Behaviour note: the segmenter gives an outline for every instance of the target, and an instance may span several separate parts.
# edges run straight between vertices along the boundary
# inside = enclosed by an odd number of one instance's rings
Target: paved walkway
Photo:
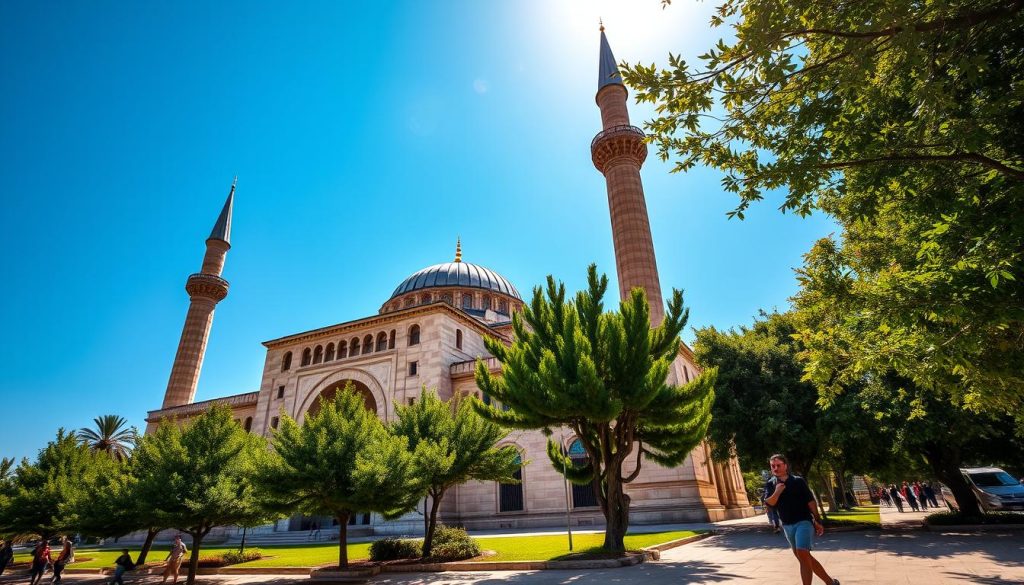
[[[966,534],[919,531],[858,531],[827,534],[817,542],[816,555],[827,569],[845,585],[888,584],[943,585],[947,584],[1024,585],[1024,534],[1008,532]],[[782,536],[762,531],[735,530],[662,553],[662,560],[628,568],[592,571],[476,572],[457,572],[430,574],[384,574],[372,582],[388,585],[496,585],[500,583],[516,585],[660,585],[746,583],[753,584],[772,583],[780,585],[798,583],[796,563]],[[306,576],[201,576],[198,581],[205,584],[228,585],[255,583],[278,585],[311,583]],[[65,583],[97,585],[104,582],[100,577],[68,575]],[[158,584],[160,577],[130,575],[128,583]],[[24,572],[20,570],[16,575],[0,577],[1,584],[27,582]]]

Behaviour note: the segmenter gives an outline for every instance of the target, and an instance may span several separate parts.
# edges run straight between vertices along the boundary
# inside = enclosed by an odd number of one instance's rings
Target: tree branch
[[[864,159],[824,163],[818,166],[825,169],[836,169],[861,167],[884,162],[918,161],[923,162],[965,162],[979,164],[997,170],[1010,177],[1020,180],[1024,180],[1024,170],[1013,168],[1001,162],[978,153],[965,152],[948,154],[907,154],[899,153]]]
[[[637,458],[636,468],[630,475],[625,478],[621,478],[621,483],[630,483],[636,479],[640,472],[643,458],[644,454],[648,452],[643,448],[642,441],[639,446]]]

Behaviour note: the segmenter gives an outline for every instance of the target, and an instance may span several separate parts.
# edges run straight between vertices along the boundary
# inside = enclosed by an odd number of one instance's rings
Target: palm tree
[[[0,484],[13,476],[15,466],[15,462],[14,458],[9,458],[5,457],[0,460]]]
[[[137,432],[134,427],[126,428],[127,420],[123,417],[116,415],[104,415],[94,419],[95,429],[85,428],[80,429],[77,434],[80,440],[87,444],[93,451],[103,451],[118,459],[122,460],[128,456],[137,438]]]

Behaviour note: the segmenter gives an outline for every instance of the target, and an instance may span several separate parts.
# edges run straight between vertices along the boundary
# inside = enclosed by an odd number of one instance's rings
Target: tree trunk
[[[847,496],[847,491],[844,476],[845,472],[841,469],[837,472],[833,472],[836,477],[837,484],[840,491],[840,500],[844,509],[851,509],[852,505]]]
[[[137,566],[145,564],[146,559],[150,551],[156,536],[161,529],[151,527],[147,531],[147,535],[142,547],[140,554],[136,561]]]
[[[202,540],[208,530],[208,529],[193,533],[191,533],[192,537],[192,549],[189,561],[189,566],[186,585],[194,585],[198,567],[200,551]]]
[[[603,547],[606,552],[621,552],[625,551],[624,540],[625,535],[628,530],[630,497],[624,492],[618,468],[610,472],[606,484],[606,495],[602,508],[606,521],[605,539]]]
[[[983,513],[972,488],[960,471],[961,463],[958,450],[945,448],[933,445],[929,445],[924,451],[925,457],[939,480],[947,486],[953,494],[960,511],[964,516],[981,517]]]
[[[337,515],[339,527],[339,569],[348,569],[347,543],[347,530],[350,513],[341,513]]]
[[[828,477],[824,474],[820,470],[815,474],[817,477],[817,483],[819,487],[819,492],[823,492],[825,494],[825,498],[829,505],[830,510],[836,510],[836,504],[834,500],[830,484],[826,481]],[[824,509],[820,497],[815,498],[821,517],[823,518],[827,518],[827,514]]]
[[[437,515],[444,492],[432,497],[426,532],[425,534],[422,553],[423,558],[429,557],[432,551],[433,538],[436,531],[437,519]]]

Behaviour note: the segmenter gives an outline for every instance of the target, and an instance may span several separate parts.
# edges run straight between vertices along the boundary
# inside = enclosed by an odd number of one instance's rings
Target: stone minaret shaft
[[[190,304],[176,354],[162,407],[166,408],[193,403],[211,327],[216,304],[227,296],[229,283],[221,277],[227,252],[230,248],[230,234],[235,184],[233,184],[220,215],[206,243],[206,250],[201,271],[188,277],[185,288],[190,297]]]
[[[649,305],[652,326],[658,326],[664,318],[664,307],[648,215],[640,173],[640,169],[647,155],[644,133],[630,123],[627,107],[627,93],[602,26],[601,28],[599,78],[596,100],[601,112],[603,130],[591,141],[592,159],[597,169],[605,174],[620,295],[625,300],[633,288],[641,288],[645,291]]]

